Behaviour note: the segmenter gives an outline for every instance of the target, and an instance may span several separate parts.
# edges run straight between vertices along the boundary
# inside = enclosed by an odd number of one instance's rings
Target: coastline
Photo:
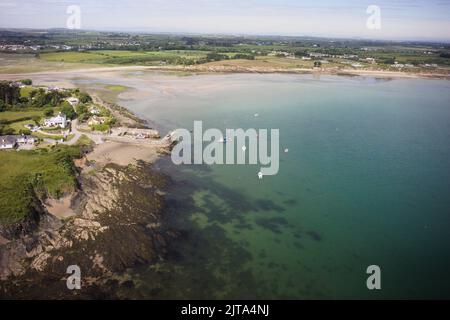
[[[294,68],[290,69],[282,68],[268,68],[215,65],[175,66],[139,66],[123,66],[101,67],[95,67],[87,69],[76,69],[60,71],[52,70],[29,73],[15,73],[11,74],[5,73],[0,73],[0,78],[4,80],[16,80],[24,77],[44,75],[48,76],[62,74],[85,74],[103,72],[126,71],[134,72],[143,71],[191,72],[196,73],[218,74],[235,73],[280,74],[305,74],[328,75],[357,76],[369,76],[383,78],[413,78],[436,79],[445,79],[450,80],[450,73],[443,74],[439,73],[418,73],[398,71],[372,70],[344,69],[322,69]]]
[[[165,275],[172,273],[178,266],[170,254],[176,250],[197,258],[195,251],[205,252],[208,248],[200,250],[194,243],[202,243],[211,244],[211,240],[203,235],[196,235],[196,240],[185,241],[187,236],[165,229],[173,224],[164,221],[164,216],[171,216],[171,201],[164,207],[164,200],[181,194],[181,203],[190,205],[190,198],[182,194],[193,189],[194,184],[188,184],[188,188],[175,183],[175,189],[165,189],[166,180],[178,176],[171,172],[169,177],[161,176],[157,171],[153,171],[150,157],[146,157],[146,164],[135,157],[130,157],[130,152],[126,151],[121,152],[123,145],[110,140],[109,143],[100,145],[77,165],[84,168],[82,184],[84,189],[80,196],[69,200],[77,208],[90,207],[86,213],[66,226],[54,225],[53,229],[62,231],[48,232],[38,240],[44,251],[35,255],[35,251],[25,252],[30,255],[34,267],[43,268],[14,278],[16,283],[0,284],[0,298],[16,297],[23,298],[129,298],[125,294],[115,295],[116,289],[140,292],[143,278],[129,276],[127,266],[156,269],[145,279],[151,283],[158,283],[146,292],[145,298],[161,298],[156,291],[170,283]],[[83,283],[82,295],[68,291],[65,285],[66,276],[64,267],[72,263],[83,265],[83,281],[86,274],[88,283],[86,292]],[[237,246],[233,247],[218,227],[211,227],[208,231],[218,239],[215,248],[233,248],[236,255],[245,256],[246,251]],[[310,228],[301,235],[317,244],[326,244],[329,235],[321,229]],[[257,230],[261,226],[268,230],[275,230],[284,226],[270,225],[278,220],[258,219],[253,228]],[[201,85],[192,86],[193,80],[183,79],[193,90],[201,92],[206,88],[216,89],[220,87],[203,80]],[[37,282],[48,284],[48,292],[45,297],[37,288],[26,285]],[[117,164],[104,166],[117,155],[123,163],[133,162],[129,169]],[[158,89],[168,90],[160,98],[176,94],[164,82]],[[138,100],[147,100],[147,96],[139,95],[139,91],[130,90],[128,93]],[[203,270],[204,261],[199,259],[195,271],[190,274],[195,280],[196,272]],[[256,203],[249,203],[264,210],[270,210],[270,203]],[[362,78],[339,78],[343,81],[358,82],[366,80]],[[215,190],[219,196],[227,196],[227,189],[220,188]],[[163,265],[170,264],[170,268],[163,272],[158,269],[161,261]],[[289,210],[287,203],[275,201],[282,206],[279,210]],[[156,113],[149,112],[147,120],[158,119]],[[140,110],[125,102],[130,99],[120,99],[131,110]],[[380,84],[388,84],[401,81],[379,81]],[[34,246],[32,240],[27,240],[26,246]],[[129,198],[136,199],[138,203],[130,203]],[[243,210],[241,202],[235,211]],[[204,273],[201,273],[207,279],[215,280]],[[239,230],[244,232],[249,231],[242,226]],[[56,78],[50,78],[42,78],[49,82]],[[183,91],[182,85],[177,81],[177,86]],[[112,197],[117,197],[118,201],[109,201]],[[223,221],[223,217],[216,217],[216,221]],[[87,83],[93,88],[94,80]],[[208,185],[211,190],[219,186]],[[174,248],[184,242],[186,246]],[[299,241],[295,235],[291,240]],[[240,275],[236,272],[232,279]],[[246,287],[256,287],[258,283]],[[112,78],[106,78],[106,84]],[[85,272],[85,265],[90,272]],[[117,205],[124,209],[119,211]],[[118,75],[113,73],[107,77]],[[144,113],[136,113],[144,117]],[[98,151],[98,159],[94,154]],[[260,77],[250,75],[246,77]],[[174,296],[161,296],[170,298]],[[191,179],[185,180],[192,183]]]
[[[136,141],[113,136],[98,140],[82,158],[76,161],[78,187],[76,191],[59,199],[47,199],[39,205],[39,210],[18,226],[23,230],[19,236],[0,237],[0,299],[17,298],[27,299],[66,298],[116,298],[110,282],[113,275],[135,265],[164,259],[168,239],[177,235],[160,227],[164,209],[164,189],[168,178],[152,168],[154,162],[169,152],[172,145],[170,137],[159,139],[154,137],[148,141]],[[79,265],[83,272],[83,294],[66,289],[66,269],[68,265]],[[126,119],[127,128],[144,128],[145,121],[136,117],[131,112],[120,109],[95,97],[96,102],[105,106],[115,113],[120,113],[122,122]],[[41,283],[46,286],[45,296],[40,287],[29,283]],[[114,286],[122,286],[121,281],[115,281]],[[30,224],[29,229],[20,226]],[[110,283],[104,289],[105,283]]]

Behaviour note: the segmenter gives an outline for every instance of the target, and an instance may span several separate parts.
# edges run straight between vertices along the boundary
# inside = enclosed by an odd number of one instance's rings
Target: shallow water
[[[131,297],[191,298],[450,298],[448,271],[450,267],[450,82],[441,80],[399,79],[392,80],[358,77],[316,77],[312,75],[202,75],[179,77],[148,73],[126,75],[116,82],[136,89],[118,102],[150,121],[163,132],[176,128],[193,128],[193,120],[202,120],[204,128],[280,128],[280,149],[289,148],[289,153],[280,153],[280,170],[278,175],[258,180],[258,166],[174,166],[168,157],[157,164],[173,178],[167,201],[167,222],[170,227],[183,232],[181,240],[173,245],[170,258],[158,264],[130,270],[129,275],[140,285],[123,295]],[[382,269],[382,291],[369,291],[366,286],[366,268],[374,263]]]

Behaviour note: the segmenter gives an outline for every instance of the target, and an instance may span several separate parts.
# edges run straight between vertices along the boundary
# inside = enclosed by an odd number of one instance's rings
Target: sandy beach
[[[130,164],[136,164],[136,162],[140,160],[151,163],[155,161],[161,151],[160,147],[142,143],[143,144],[136,144],[116,142],[110,141],[96,146],[93,151],[86,155],[86,159],[90,162],[103,166],[109,163],[114,163],[122,166],[126,166]]]
[[[178,72],[209,73],[249,73],[274,74],[279,73],[302,74],[308,73],[330,75],[352,75],[369,76],[387,78],[450,78],[450,73],[419,73],[396,71],[373,70],[351,69],[322,69],[316,68],[312,69],[304,68],[292,68],[288,69],[282,68],[254,67],[247,67],[230,65],[226,65],[204,64],[206,65],[184,66],[125,66],[103,67],[94,67],[86,69],[78,69],[59,71],[58,70],[29,73],[0,74],[0,79],[7,80],[16,80],[25,78],[48,79],[51,77],[56,77],[56,84],[65,87],[71,87],[70,82],[64,82],[59,79],[61,75],[65,75],[62,78],[83,76],[81,77],[87,77],[101,73],[132,72],[155,71]]]
[[[72,195],[68,195],[60,199],[48,199],[45,204],[45,207],[50,214],[60,219],[65,219],[76,215],[76,213],[72,210],[71,205]]]

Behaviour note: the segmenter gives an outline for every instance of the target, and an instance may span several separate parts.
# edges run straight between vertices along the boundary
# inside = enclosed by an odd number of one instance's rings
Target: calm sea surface
[[[157,165],[173,177],[168,194],[167,224],[182,233],[181,239],[172,245],[170,258],[156,265],[140,267],[127,273],[140,285],[124,294],[132,297],[197,298],[450,298],[450,82],[442,80],[400,79],[391,80],[359,77],[315,77],[311,75],[204,75],[177,77],[147,74],[130,75],[116,82],[135,88],[137,93],[118,102],[153,122],[164,133],[175,128],[192,129],[194,120],[202,120],[204,128],[276,128],[280,130],[280,170],[278,175],[258,179],[259,166],[174,166],[168,157]],[[369,291],[366,286],[366,267],[377,264],[382,270],[382,291]]]

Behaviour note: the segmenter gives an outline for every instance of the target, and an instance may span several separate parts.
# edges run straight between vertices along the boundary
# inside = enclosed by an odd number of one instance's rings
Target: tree
[[[87,103],[92,102],[92,100],[91,96],[86,93],[82,92],[81,91],[78,95],[79,101],[82,103]]]
[[[20,88],[16,86],[12,85],[13,84],[9,81],[0,81],[0,97],[4,102],[4,103],[12,105],[16,103],[19,100],[20,96]]]
[[[230,58],[226,55],[220,54],[215,52],[211,52],[206,55],[206,59],[208,62],[215,61],[227,60]]]
[[[34,116],[30,119],[38,126],[39,126],[41,118],[42,117],[36,116]]]
[[[307,51],[303,50],[299,50],[294,53],[296,57],[304,57],[302,56],[308,57],[309,55]]]
[[[71,104],[66,101],[64,101],[61,105],[61,112],[65,114],[69,119],[73,119],[77,116],[76,115],[75,111]]]
[[[82,121],[82,122],[87,120],[88,118],[89,120],[89,114],[87,106],[83,104],[79,104],[77,107],[77,113],[76,111],[79,120]]]
[[[32,85],[32,80],[30,79],[24,79],[19,81],[21,82],[21,83],[25,85]]]
[[[65,96],[65,93],[57,91],[52,91],[46,92],[41,88],[39,88],[39,89],[31,91],[29,95],[32,103],[30,104],[34,107],[40,107],[38,108],[45,107],[55,107],[59,105]]]
[[[44,116],[49,117],[54,115],[54,111],[53,108],[46,108],[44,111]]]
[[[235,59],[240,59],[253,60],[255,59],[254,55],[239,53],[238,53],[232,58]]]
[[[5,127],[3,130],[3,134],[6,135],[12,135],[16,132],[15,131],[13,128],[9,127]]]
[[[28,129],[20,129],[19,132],[20,135],[31,135],[31,131]]]

